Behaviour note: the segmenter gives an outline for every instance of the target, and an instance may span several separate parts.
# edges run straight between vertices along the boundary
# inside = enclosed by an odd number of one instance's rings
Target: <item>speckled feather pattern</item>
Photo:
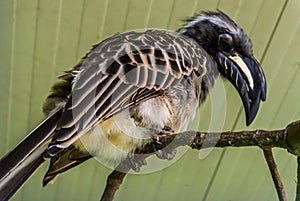
[[[148,30],[140,32],[133,31],[111,37],[96,45],[76,67],[61,77],[64,82],[69,81],[72,86],[70,93],[67,97],[56,97],[59,103],[53,104],[53,94],[50,98],[49,104],[45,106],[49,112],[49,105],[56,106],[62,106],[61,100],[66,100],[64,111],[56,129],[50,148],[65,148],[77,140],[83,134],[105,120],[124,109],[130,107],[134,107],[140,102],[146,101],[143,97],[151,99],[171,87],[175,87],[190,78],[198,78],[200,83],[203,77],[209,81],[205,76],[207,73],[207,69],[213,69],[215,64],[213,60],[207,61],[210,57],[196,42],[191,39],[179,34],[162,30]],[[195,96],[205,98],[201,93],[201,87]],[[217,76],[208,74],[211,78]],[[57,110],[56,107],[51,110]],[[54,93],[58,92],[54,89]]]

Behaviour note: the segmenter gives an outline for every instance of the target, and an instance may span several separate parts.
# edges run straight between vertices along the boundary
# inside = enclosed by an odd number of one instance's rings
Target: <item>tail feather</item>
[[[29,163],[19,171],[12,175],[7,176],[4,180],[5,181],[1,181],[0,188],[0,201],[6,201],[10,199],[22,186],[27,180],[35,171],[44,161],[43,156],[41,155],[34,160]]]
[[[35,171],[44,161],[43,154],[47,146],[47,144],[53,135],[57,122],[61,115],[61,109],[51,115],[34,130],[20,143],[9,153],[0,160],[0,201],[6,201],[15,194],[18,190]]]

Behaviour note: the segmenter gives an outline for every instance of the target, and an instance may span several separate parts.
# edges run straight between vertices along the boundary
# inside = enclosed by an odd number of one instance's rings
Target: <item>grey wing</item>
[[[149,30],[144,32],[129,32],[112,37],[102,42],[91,51],[82,62],[82,66],[78,73],[73,81],[72,91],[59,122],[53,138],[48,148],[48,154],[54,155],[61,149],[69,146],[87,131],[118,112],[147,99],[160,95],[163,90],[179,82],[193,73],[205,75],[206,58],[209,56],[193,41],[175,33],[158,30]]]

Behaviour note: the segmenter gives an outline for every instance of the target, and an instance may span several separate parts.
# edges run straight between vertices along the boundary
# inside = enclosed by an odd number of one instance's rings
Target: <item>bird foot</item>
[[[131,168],[132,169],[136,172],[139,172],[141,167],[145,165],[147,165],[147,163],[145,157],[141,156],[140,156],[137,154],[129,154],[128,157],[129,164]]]
[[[168,160],[172,160],[175,156],[177,151],[178,150],[174,149],[169,150],[165,148],[165,149],[158,150],[157,149],[155,153],[158,158]]]
[[[169,127],[165,127],[162,132],[154,136],[152,145],[154,150],[155,150],[155,153],[158,158],[163,159],[171,160],[175,157],[177,150],[172,148],[168,147],[168,144],[164,143],[160,140],[161,137],[173,134],[175,132]]]

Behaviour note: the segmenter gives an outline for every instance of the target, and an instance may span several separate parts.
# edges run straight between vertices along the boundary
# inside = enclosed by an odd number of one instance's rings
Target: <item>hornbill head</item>
[[[250,125],[257,113],[260,104],[260,100],[265,101],[266,97],[266,83],[264,74],[259,64],[253,55],[252,43],[250,39],[242,29],[231,19],[227,15],[220,11],[215,12],[204,12],[187,20],[187,22],[185,26],[179,30],[180,33],[194,39],[212,56],[218,65],[219,72],[232,83],[239,93],[242,100],[246,116],[246,124]]]

